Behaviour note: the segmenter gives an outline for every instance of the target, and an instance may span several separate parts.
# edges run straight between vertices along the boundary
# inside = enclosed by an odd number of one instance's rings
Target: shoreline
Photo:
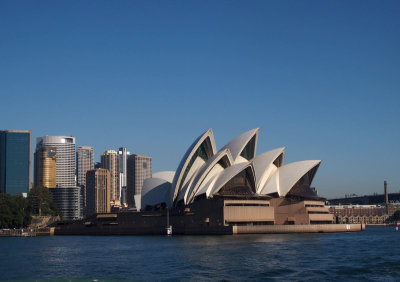
[[[26,228],[18,229],[10,229],[0,230],[0,237],[26,237],[47,236],[53,236],[55,228],[53,227],[45,227],[47,228],[35,229]]]
[[[227,235],[254,234],[281,234],[304,233],[332,233],[355,232],[360,232],[365,230],[366,226],[365,224],[319,224],[315,225],[277,225],[231,226],[230,230],[225,229],[220,232],[214,230],[211,232],[194,232],[194,230],[187,230],[184,232],[172,233],[175,235]],[[163,235],[167,235],[166,231],[160,232],[151,232],[147,233],[143,230],[139,231],[134,229],[126,230],[122,231],[117,229],[113,230],[108,229],[105,233],[104,230],[91,230],[91,232],[84,232],[84,230],[73,229],[63,230],[52,227],[47,229],[28,231],[24,232],[20,229],[7,230],[6,232],[0,232],[0,237],[25,237],[48,236],[74,236],[78,235],[89,236],[130,236]],[[386,225],[375,225],[375,227],[381,227]]]

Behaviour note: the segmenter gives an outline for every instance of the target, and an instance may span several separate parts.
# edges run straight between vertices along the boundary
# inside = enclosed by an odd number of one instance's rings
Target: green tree
[[[25,227],[29,225],[31,221],[32,217],[32,208],[30,203],[28,199],[20,195],[15,197],[14,196],[15,204],[14,212],[16,216],[16,220],[15,225],[17,226],[19,225]]]
[[[29,195],[28,197],[31,204],[32,205],[34,214],[43,215],[47,215],[56,216],[60,214],[57,205],[53,202],[52,198],[51,193],[48,188],[40,187],[35,187],[30,190]]]
[[[13,216],[11,208],[12,208],[12,200],[10,195],[6,194],[1,194],[0,197],[0,226],[3,228],[8,228],[12,227],[10,226],[13,219]]]
[[[0,194],[0,227],[5,228],[16,228],[25,227],[29,225],[32,219],[31,214],[32,211],[30,203],[27,199],[21,196],[13,196],[6,194]]]

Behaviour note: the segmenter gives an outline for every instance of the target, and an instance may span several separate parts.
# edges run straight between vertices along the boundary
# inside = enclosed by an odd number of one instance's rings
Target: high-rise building
[[[110,179],[111,179],[109,170],[105,169],[96,169],[87,171],[86,178],[86,186],[87,210],[87,214],[90,215],[96,213],[109,213],[111,209],[110,202]]]
[[[78,146],[77,148],[76,159],[76,166],[77,182],[77,186],[81,187],[83,202],[84,209],[85,209],[87,205],[86,196],[86,175],[87,171],[95,169],[94,168],[94,152],[93,147],[87,146]]]
[[[141,195],[141,192],[144,180],[152,177],[152,158],[147,156],[139,155],[129,155],[127,163],[127,201],[128,205],[132,207],[135,206],[134,199],[134,195]]]
[[[119,186],[119,166],[118,155],[116,151],[112,150],[106,150],[101,156],[101,164],[102,168],[107,169],[109,170],[110,174],[110,186],[111,196],[110,201],[115,201],[120,199]]]
[[[119,173],[120,171],[119,178],[119,192],[121,203],[125,203],[125,196],[124,191],[126,191],[127,181],[127,158],[130,154],[125,147],[121,147],[118,151],[119,163]]]
[[[48,188],[56,188],[56,148],[52,146],[42,146],[37,148],[36,149],[34,155],[34,187],[38,187],[40,186]]]
[[[31,137],[32,133],[31,130],[4,130],[0,132],[0,192],[15,195],[28,192],[31,187]]]
[[[81,191],[81,187],[59,187],[55,188],[51,188],[49,189],[52,195],[53,202],[56,204],[61,213],[63,218],[68,220],[79,219],[83,217],[83,201]]]
[[[51,146],[56,148],[56,187],[76,187],[75,168],[75,137],[69,136],[46,136],[42,137],[38,137],[37,142],[36,149],[40,149],[40,147],[45,146]]]
[[[86,172],[89,170],[93,170],[94,168],[94,154],[93,147],[85,146],[78,146],[77,148],[76,159],[77,165],[76,169],[77,179],[77,186],[85,187],[86,185]]]

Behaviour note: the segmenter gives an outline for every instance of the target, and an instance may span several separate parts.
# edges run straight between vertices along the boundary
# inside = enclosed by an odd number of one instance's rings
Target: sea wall
[[[365,224],[318,224],[314,225],[268,225],[260,226],[262,225],[250,226],[233,226],[233,234],[263,234],[286,233],[322,233],[345,232],[359,232],[365,230]]]

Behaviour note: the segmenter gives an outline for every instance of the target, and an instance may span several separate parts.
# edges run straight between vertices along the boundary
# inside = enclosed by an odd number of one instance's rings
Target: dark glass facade
[[[283,154],[283,153],[279,155],[278,158],[275,159],[273,163],[276,167],[281,167],[283,164],[284,159]]]
[[[82,187],[67,187],[65,188],[59,187],[55,188],[51,188],[49,189],[51,193],[53,201],[56,204],[64,219],[69,220],[79,219],[83,217],[83,206]]]
[[[18,195],[22,193],[28,193],[30,185],[31,147],[31,131],[25,130],[23,131],[11,130],[0,131],[0,193],[7,193],[11,195]]]
[[[287,195],[287,198],[291,198],[303,200],[304,199],[319,199],[319,197],[317,194],[310,186],[314,177],[319,166],[320,165],[317,165],[309,171],[301,178],[297,181],[297,182],[291,189]]]
[[[240,155],[244,158],[248,160],[249,160],[255,157],[256,138],[256,135],[254,135],[250,141],[247,144],[243,150]]]
[[[220,195],[230,196],[233,195],[253,195],[255,192],[255,185],[252,177],[251,176],[251,172],[249,169],[245,169],[234,177],[221,188],[219,192]]]

